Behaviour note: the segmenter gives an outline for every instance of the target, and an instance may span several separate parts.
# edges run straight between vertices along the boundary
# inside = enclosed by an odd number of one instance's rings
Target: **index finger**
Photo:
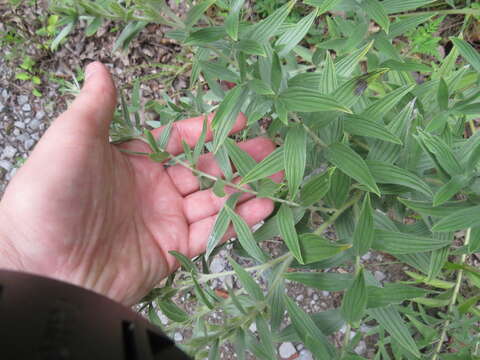
[[[205,117],[207,117],[207,125],[206,142],[213,140],[213,135],[211,127],[211,122],[213,119],[215,114],[213,113],[208,115],[204,115],[179,121],[173,123],[170,136],[166,150],[169,154],[177,155],[183,152],[182,139],[190,147],[194,147],[201,135]],[[231,134],[235,133],[245,128],[246,124],[246,118],[243,113],[239,113],[230,133]],[[157,138],[159,137],[165,128],[165,125],[152,131],[153,135]]]

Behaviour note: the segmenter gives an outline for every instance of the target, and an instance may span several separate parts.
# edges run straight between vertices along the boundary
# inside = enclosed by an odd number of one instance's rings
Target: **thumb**
[[[83,133],[93,136],[108,138],[109,127],[112,120],[116,105],[116,89],[110,73],[106,66],[99,62],[93,62],[87,66],[85,73],[85,83],[80,93],[69,107],[68,110],[59,117],[58,122],[64,122],[65,127],[69,125],[74,129],[79,130]]]

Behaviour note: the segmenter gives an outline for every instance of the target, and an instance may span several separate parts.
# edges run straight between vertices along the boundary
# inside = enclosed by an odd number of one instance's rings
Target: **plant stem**
[[[456,282],[454,289],[448,308],[448,313],[452,313],[452,311],[455,305],[460,288],[463,277],[463,268],[458,271]],[[447,329],[450,324],[449,318],[443,325],[443,327],[441,335],[433,356],[431,360],[437,360],[446,337],[447,333]],[[471,235],[471,228],[468,228],[465,237],[464,245],[466,246],[469,244]],[[461,266],[465,263],[468,254],[462,254],[460,261]]]
[[[342,350],[342,355],[346,352],[348,345],[349,347],[351,330],[352,329],[351,324],[347,324],[347,327],[345,332]],[[360,257],[358,254],[356,257],[355,255],[355,260],[354,269],[355,275],[358,275],[361,266],[360,263]]]
[[[296,116],[296,114],[293,114],[293,118],[295,122],[301,125],[312,139],[313,139],[316,144],[323,148],[327,147],[327,144],[324,143],[315,133],[315,132]]]
[[[360,191],[354,194],[354,195],[351,199],[340,208],[334,212],[332,216],[315,230],[315,234],[320,235],[332,224],[334,223],[336,219],[352,206],[359,200],[361,196],[361,195]]]

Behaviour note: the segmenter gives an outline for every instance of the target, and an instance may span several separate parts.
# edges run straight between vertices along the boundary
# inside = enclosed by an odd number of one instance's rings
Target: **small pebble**
[[[13,165],[9,162],[5,160],[0,160],[0,167],[6,170],[6,171],[10,171],[13,167]]]
[[[22,110],[26,112],[30,112],[31,110],[31,105],[29,104],[25,104],[22,106]]]
[[[5,99],[7,99],[9,96],[9,92],[5,89],[3,89],[2,93],[2,97]]]
[[[374,273],[374,277],[375,277],[377,281],[381,282],[382,281],[386,278],[386,275],[383,273],[379,271],[375,271]]]
[[[180,332],[176,332],[174,335],[174,340],[177,342],[181,342],[183,340],[183,336]]]
[[[19,105],[23,105],[27,103],[29,99],[28,96],[25,95],[21,95],[17,97],[17,101]]]
[[[253,333],[257,331],[256,323],[252,322],[249,328],[250,331],[253,332]]]
[[[25,129],[26,127],[25,123],[20,121],[16,121],[15,123],[14,121],[14,126],[16,126],[16,127],[21,129]]]
[[[42,120],[45,116],[46,115],[44,111],[43,110],[39,110],[36,114],[35,118],[39,120]]]
[[[3,157],[9,159],[11,159],[16,155],[17,151],[13,146],[9,145],[7,146],[6,146],[2,154]]]
[[[301,351],[300,351],[299,355],[300,355],[298,359],[301,360],[313,360],[313,356],[311,352],[305,349]]]
[[[36,118],[32,120],[28,125],[29,128],[33,130],[35,130],[39,129],[39,128],[41,124],[41,121],[40,123],[39,119]]]
[[[280,345],[279,350],[280,357],[286,359],[290,358],[292,356],[297,353],[296,349],[292,343],[290,342],[285,342]]]
[[[367,261],[371,258],[371,253],[369,252],[367,253],[361,257],[362,260]]]
[[[366,344],[363,340],[358,343],[359,344],[355,347],[354,351],[359,355],[361,355],[365,353],[367,349]]]
[[[35,144],[35,141],[33,139],[29,139],[24,142],[24,147],[26,150],[30,150]]]
[[[302,295],[298,295],[296,298],[297,302],[298,300],[299,302],[304,300],[304,296]]]

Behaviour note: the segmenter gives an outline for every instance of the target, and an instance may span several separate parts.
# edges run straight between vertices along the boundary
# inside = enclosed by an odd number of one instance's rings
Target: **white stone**
[[[34,119],[28,124],[29,128],[33,130],[37,130],[40,127],[41,123],[39,120],[39,119],[36,118]]]
[[[22,106],[22,110],[26,112],[30,112],[31,110],[31,105],[29,104],[25,104]]]
[[[304,296],[301,294],[297,296],[296,298],[297,302],[298,300],[299,302],[304,300]]]
[[[224,270],[226,263],[225,259],[220,257],[221,256],[216,256],[212,261],[210,267],[210,271],[213,273],[220,273]]]
[[[176,332],[174,335],[174,341],[179,342],[181,342],[183,340],[183,336],[180,332]]]
[[[3,89],[2,93],[2,97],[5,99],[7,99],[9,96],[9,92],[5,89]]]
[[[13,146],[9,145],[8,146],[7,145],[3,151],[2,156],[5,158],[11,159],[12,158],[16,155],[17,151]]]
[[[27,103],[29,99],[28,96],[25,95],[21,95],[17,97],[17,101],[19,105],[23,105]]]
[[[26,150],[30,150],[35,144],[35,141],[33,139],[29,139],[24,142],[24,147]]]
[[[386,275],[383,273],[379,271],[375,271],[374,273],[374,277],[378,280],[377,281],[381,282],[382,281],[386,278]]]
[[[328,297],[330,294],[330,292],[326,291],[322,291],[322,296],[324,297]]]
[[[292,356],[297,353],[296,349],[292,343],[290,342],[285,342],[280,345],[279,350],[280,357],[286,359],[290,358]]]
[[[24,122],[19,121],[15,121],[17,122],[14,122],[14,126],[16,126],[16,127],[21,129],[25,129],[25,127],[26,127]]]
[[[301,351],[300,352],[299,356],[300,355],[298,359],[301,360],[313,360],[313,356],[311,352],[305,349]]]
[[[371,257],[371,253],[369,252],[367,253],[360,258],[365,261],[366,261],[370,259]]]
[[[359,344],[355,347],[354,351],[359,355],[361,355],[365,353],[367,349],[366,344],[363,340],[358,343]]]
[[[253,333],[255,333],[257,330],[256,323],[252,322],[249,328],[249,330]]]
[[[41,110],[37,112],[35,118],[39,120],[42,120],[45,116],[46,115],[44,111],[42,110]]]

